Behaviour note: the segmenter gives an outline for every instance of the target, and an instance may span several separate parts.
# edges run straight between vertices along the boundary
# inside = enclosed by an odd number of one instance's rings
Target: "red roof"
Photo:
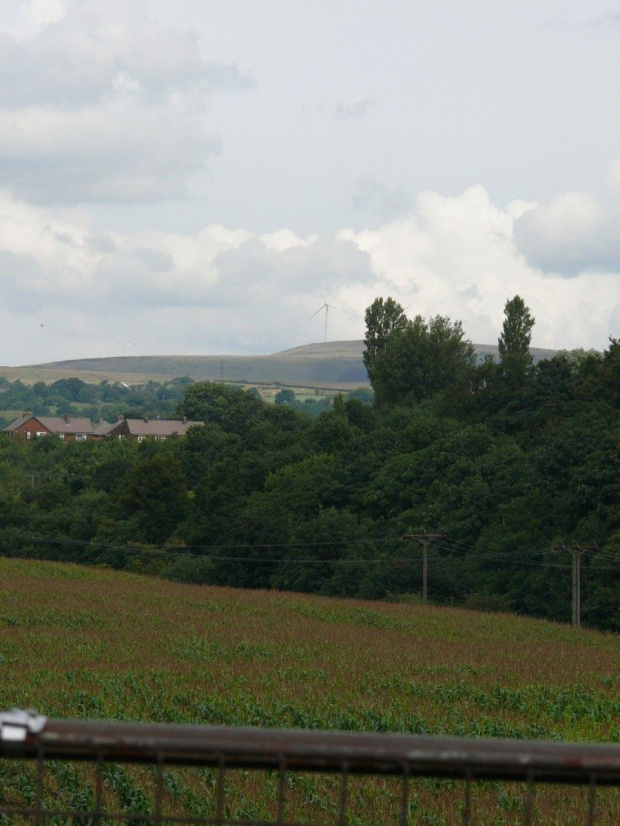
[[[4,428],[4,432],[14,432],[28,422],[33,421],[38,422],[46,430],[53,433],[74,435],[79,434],[88,434],[92,435],[94,432],[90,419],[82,417],[60,417],[36,416],[30,414],[20,417],[20,418]]]
[[[202,425],[205,423],[198,421],[190,421],[150,419],[124,419],[129,435],[133,436],[156,437],[166,437],[176,435],[185,436],[190,426]]]

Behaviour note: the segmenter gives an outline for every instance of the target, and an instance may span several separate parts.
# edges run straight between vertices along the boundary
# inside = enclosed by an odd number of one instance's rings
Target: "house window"
[[[63,433],[59,433],[58,435],[61,440],[64,440],[65,436],[65,434]]]
[[[30,431],[26,431],[26,437],[27,439],[31,439],[32,433]]]
[[[42,437],[47,435],[47,432],[45,431],[37,431],[36,433],[36,437]]]
[[[142,442],[144,440],[144,436],[138,436],[137,439],[138,442]]]
[[[76,434],[75,439],[77,441],[83,441],[87,439],[87,435],[85,434]]]

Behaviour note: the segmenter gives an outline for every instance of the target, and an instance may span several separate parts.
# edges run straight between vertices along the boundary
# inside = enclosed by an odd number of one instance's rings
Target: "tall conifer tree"
[[[504,369],[505,376],[512,384],[519,383],[532,366],[533,360],[530,352],[531,334],[535,321],[524,301],[520,296],[516,295],[512,299],[507,301],[504,310],[505,315],[501,335],[498,340],[498,348],[500,363]]]

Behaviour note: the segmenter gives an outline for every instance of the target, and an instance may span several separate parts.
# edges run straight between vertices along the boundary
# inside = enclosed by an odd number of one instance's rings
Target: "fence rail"
[[[473,818],[472,790],[478,781],[520,782],[525,785],[519,823],[533,823],[537,784],[577,784],[585,787],[582,823],[594,824],[596,814],[603,816],[611,804],[597,805],[598,786],[620,786],[620,745],[605,745],[333,732],[46,719],[30,713],[14,712],[0,716],[0,823],[72,823],[81,824],[132,823],[201,823],[208,824],[313,822],[300,813],[304,799],[294,778],[312,773],[332,776],[333,805],[323,807],[325,817],[315,822],[365,822],[350,816],[350,785],[357,776],[397,778],[397,795],[393,785],[373,785],[373,794],[391,793],[398,807],[391,821],[402,825],[425,821],[413,819],[411,803],[414,778],[440,778],[464,781],[449,785],[451,795],[459,785],[458,819],[443,822],[468,824],[492,822]],[[243,778],[247,793],[264,802],[252,804],[248,816],[239,817],[228,798],[236,792],[229,779],[235,773]],[[208,770],[199,783],[179,774],[186,786],[171,772],[184,766]],[[141,764],[151,768],[133,778],[110,766]],[[247,777],[257,773],[271,777],[265,791],[258,792]],[[18,764],[30,781],[20,782],[18,772],[5,769]],[[58,767],[65,763],[75,766],[69,776]],[[74,806],[82,788],[81,806]],[[91,775],[82,767],[92,763]],[[206,804],[200,811],[200,793]],[[319,805],[314,795],[310,807]]]

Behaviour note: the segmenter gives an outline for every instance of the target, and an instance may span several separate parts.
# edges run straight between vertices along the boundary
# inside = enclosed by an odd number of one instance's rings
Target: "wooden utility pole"
[[[581,583],[580,562],[582,554],[587,551],[598,551],[596,544],[590,545],[582,545],[574,541],[571,545],[567,545],[563,542],[554,548],[558,551],[568,551],[572,557],[572,628],[580,629],[581,611]]]
[[[422,586],[423,584],[422,592],[423,604],[427,605],[428,558],[428,548],[432,541],[445,538],[445,533],[440,533],[432,534],[425,531],[421,533],[413,533],[411,530],[401,538],[416,541],[422,546]]]

